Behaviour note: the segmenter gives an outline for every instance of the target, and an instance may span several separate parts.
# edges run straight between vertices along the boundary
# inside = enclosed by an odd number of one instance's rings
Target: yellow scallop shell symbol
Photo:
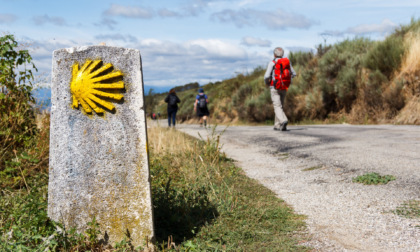
[[[72,78],[70,86],[70,90],[72,95],[72,108],[78,108],[80,104],[86,113],[92,113],[92,110],[98,113],[105,113],[104,107],[109,110],[114,110],[115,106],[110,102],[100,98],[108,98],[116,100],[121,100],[124,95],[115,93],[109,91],[117,89],[124,89],[124,83],[122,80],[123,74],[119,71],[114,71],[111,63],[101,65],[102,61],[100,60],[87,60],[79,70],[79,64],[75,63],[72,68]]]

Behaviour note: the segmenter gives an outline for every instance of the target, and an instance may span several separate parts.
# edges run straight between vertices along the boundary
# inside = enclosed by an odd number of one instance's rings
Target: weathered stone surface
[[[51,125],[49,194],[48,203],[48,214],[52,219],[65,224],[66,228],[75,227],[82,232],[95,216],[105,240],[110,242],[121,241],[128,232],[135,246],[143,245],[154,236],[152,207],[146,133],[146,125],[143,104],[144,96],[140,54],[139,50],[104,46],[91,46],[56,50],[53,55]],[[102,116],[94,112],[86,115],[81,106],[73,110],[70,86],[72,78],[72,67],[77,62],[81,68],[87,59],[94,60],[102,60],[104,64],[109,63],[122,72],[125,88],[122,92],[124,98],[118,102],[108,99],[116,108],[112,111],[107,110]]]

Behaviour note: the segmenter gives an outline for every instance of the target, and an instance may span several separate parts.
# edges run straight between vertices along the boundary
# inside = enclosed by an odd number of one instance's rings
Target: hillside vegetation
[[[413,19],[410,24],[400,27],[382,41],[375,41],[365,38],[348,39],[333,45],[318,45],[316,53],[308,52],[302,52],[290,53],[289,57],[297,74],[288,92],[285,103],[285,110],[291,122],[319,121],[328,123],[343,122],[360,124],[369,123],[420,124],[420,20]],[[271,102],[270,92],[265,86],[263,78],[265,67],[258,67],[250,74],[239,74],[233,78],[220,82],[203,85],[205,92],[209,97],[209,105],[212,121],[219,123],[227,123],[246,122],[261,123],[273,120],[274,114]],[[177,115],[179,121],[188,121],[194,118],[193,106],[197,92],[193,85],[187,84],[189,88],[180,88],[177,93],[181,100],[180,108]],[[167,94],[157,94],[149,93],[146,99],[146,108],[148,113],[154,112],[166,116],[166,105],[163,100]]]

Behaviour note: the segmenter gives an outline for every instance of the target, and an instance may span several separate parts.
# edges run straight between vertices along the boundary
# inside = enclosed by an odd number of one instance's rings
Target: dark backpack
[[[276,64],[275,65],[273,70],[274,72],[274,76],[273,85],[276,89],[287,90],[289,87],[291,82],[290,63],[289,59],[287,58],[281,58],[272,61]]]
[[[205,96],[206,95],[201,95],[198,100],[198,107],[201,108],[205,108],[207,104],[207,102]]]
[[[172,107],[176,106],[177,102],[177,97],[175,95],[171,95],[170,94],[169,99],[168,105]]]

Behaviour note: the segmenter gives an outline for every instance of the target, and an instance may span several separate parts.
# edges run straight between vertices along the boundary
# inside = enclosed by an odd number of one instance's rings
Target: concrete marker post
[[[139,50],[105,46],[89,46],[56,50],[53,54],[51,110],[49,191],[48,202],[48,215],[54,220],[64,224],[67,229],[74,227],[80,232],[85,231],[89,222],[96,218],[104,241],[112,245],[129,235],[135,247],[150,244],[154,237],[153,217],[147,144],[146,121],[144,107],[144,95],[140,53]]]

